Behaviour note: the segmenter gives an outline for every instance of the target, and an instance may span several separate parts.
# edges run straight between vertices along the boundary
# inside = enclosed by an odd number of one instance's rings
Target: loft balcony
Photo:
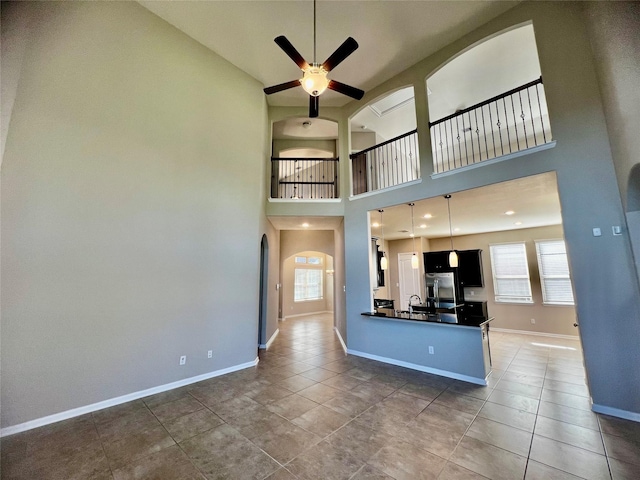
[[[552,141],[550,126],[544,92],[542,77],[443,118],[429,123],[433,157],[434,175],[450,172],[501,157],[518,153],[522,154],[531,149],[535,149]]]
[[[416,129],[402,135],[350,155],[352,170],[352,194],[356,195],[401,185],[416,180],[420,178],[420,168],[417,133]]]
[[[277,199],[308,200],[331,199],[339,198],[339,189],[338,180],[339,158],[285,158],[271,157],[271,198]]]

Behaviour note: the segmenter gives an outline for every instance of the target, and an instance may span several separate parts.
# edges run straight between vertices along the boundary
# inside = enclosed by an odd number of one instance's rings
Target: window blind
[[[294,302],[314,300],[321,300],[323,297],[323,284],[322,280],[323,274],[323,269],[310,269],[296,268],[295,271],[294,294]]]
[[[507,244],[490,245],[490,252],[495,295],[495,301],[503,303],[532,303],[532,297],[528,266],[525,243],[511,243]]]
[[[566,250],[566,246],[564,240],[545,240],[536,242],[537,257],[539,267],[543,298],[544,304],[561,305],[574,305],[574,300]]]

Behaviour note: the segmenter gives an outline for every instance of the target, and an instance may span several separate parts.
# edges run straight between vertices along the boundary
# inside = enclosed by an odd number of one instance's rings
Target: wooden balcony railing
[[[328,199],[339,198],[338,180],[339,158],[281,158],[271,157],[271,198],[288,199]]]
[[[542,77],[533,81],[485,101],[459,111],[436,121],[429,123],[433,155],[434,173],[441,173],[453,170],[551,142],[551,135]]]
[[[364,193],[383,189],[402,184],[420,178],[419,152],[418,152],[417,129],[356,153],[350,155],[352,170],[352,195],[358,195]]]

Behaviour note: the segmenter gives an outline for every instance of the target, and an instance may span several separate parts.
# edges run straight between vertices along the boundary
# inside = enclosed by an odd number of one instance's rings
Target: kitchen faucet
[[[409,296],[409,303],[408,307],[409,313],[412,313],[412,300],[414,297],[418,299],[418,304],[422,304],[420,296],[416,294]]]

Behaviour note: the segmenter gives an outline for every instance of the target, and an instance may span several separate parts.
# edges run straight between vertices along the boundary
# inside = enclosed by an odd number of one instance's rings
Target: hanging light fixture
[[[381,270],[387,270],[388,266],[388,262],[385,254],[384,247],[384,229],[382,220],[382,216],[383,210],[381,209],[377,211],[379,211],[380,215],[381,237],[382,235],[382,257],[380,261],[380,266]]]
[[[456,252],[453,247],[452,225],[451,221],[450,202],[451,195],[448,194],[443,197],[447,200],[448,211],[448,215],[450,232],[451,251],[449,254],[449,266],[453,268],[458,267],[458,256]]]
[[[416,253],[415,246],[414,220],[414,216],[413,211],[414,203],[409,203],[409,205],[411,209],[411,235],[413,238],[413,254],[411,260],[411,265],[413,269],[418,269],[419,267],[419,260]]]

